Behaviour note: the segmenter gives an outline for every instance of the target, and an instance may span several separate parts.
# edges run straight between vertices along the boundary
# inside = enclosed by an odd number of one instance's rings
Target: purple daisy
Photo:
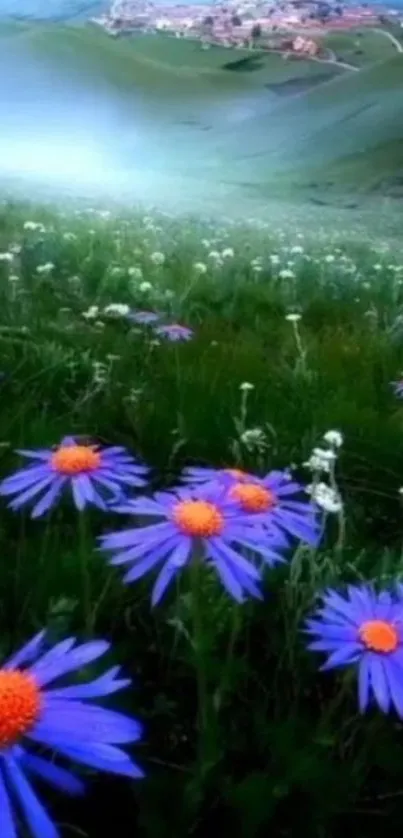
[[[154,331],[158,336],[167,338],[173,342],[183,341],[187,341],[191,340],[194,335],[194,331],[189,328],[178,324],[171,324],[169,325],[163,325],[155,327]]]
[[[104,500],[97,488],[104,494],[114,496],[115,501],[123,492],[123,487],[143,487],[146,482],[145,477],[149,469],[142,466],[122,447],[117,446],[102,448],[95,445],[85,445],[78,442],[72,437],[65,437],[56,449],[20,450],[16,453],[33,459],[34,463],[6,478],[0,484],[0,496],[15,496],[9,505],[11,509],[17,510],[40,496],[40,500],[35,504],[31,514],[32,518],[40,517],[53,506],[67,486],[71,487],[74,503],[78,510],[83,510],[87,504],[92,504],[103,510],[107,508]]]
[[[403,398],[403,379],[402,379],[395,381],[391,382],[391,386],[394,392],[395,396],[399,398]]]
[[[148,325],[152,324],[156,322],[160,319],[162,315],[152,311],[140,310],[131,312],[127,315],[127,319],[137,324]]]
[[[138,741],[143,733],[139,722],[124,715],[98,706],[87,700],[109,695],[129,685],[131,680],[118,678],[119,667],[113,667],[91,683],[80,683],[76,686],[58,686],[54,684],[56,680],[95,661],[109,649],[109,643],[102,641],[95,641],[76,646],[76,638],[69,638],[46,650],[44,642],[46,632],[42,631],[13,656],[0,670],[0,832],[2,838],[17,838],[17,826],[13,811],[14,801],[18,804],[33,838],[58,838],[59,833],[36,794],[28,778],[32,775],[67,793],[74,795],[81,794],[85,789],[84,784],[67,769],[35,753],[36,748],[45,746],[70,761],[103,771],[134,778],[142,778],[143,772],[119,746]]]
[[[279,534],[285,533],[312,546],[318,546],[322,533],[316,508],[310,500],[295,500],[295,496],[301,495],[304,491],[303,487],[293,480],[288,471],[272,471],[262,478],[235,468],[220,469],[198,468],[187,468],[184,473],[186,482],[192,484],[208,484],[226,486],[229,498],[238,502],[245,514],[258,514],[263,524]]]
[[[358,701],[360,712],[364,712],[373,698],[381,710],[386,714],[393,706],[399,716],[403,718],[403,603],[394,599],[389,592],[376,593],[371,585],[351,586],[347,590],[346,598],[333,590],[327,591],[323,597],[323,607],[317,610],[315,618],[307,620],[305,632],[315,638],[308,646],[310,650],[328,653],[328,658],[321,670],[354,664],[358,665]]]
[[[259,522],[259,516],[244,514],[240,511],[239,504],[224,497],[222,489],[197,490],[189,487],[166,493],[156,493],[154,498],[140,498],[136,500],[128,500],[111,508],[118,513],[153,517],[156,521],[149,526],[128,529],[101,537],[101,549],[114,552],[113,565],[133,565],[122,581],[127,583],[135,581],[157,566],[162,565],[152,592],[152,604],[158,604],[175,575],[196,556],[201,558],[213,566],[226,590],[238,602],[244,601],[245,595],[262,598],[257,583],[261,582],[261,574],[254,564],[233,548],[235,544],[259,555],[269,565],[285,561],[277,550],[284,546],[284,540],[263,530]]]

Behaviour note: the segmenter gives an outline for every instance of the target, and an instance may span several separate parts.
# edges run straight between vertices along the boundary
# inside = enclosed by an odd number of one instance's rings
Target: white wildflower
[[[53,270],[55,266],[52,262],[48,262],[41,265],[37,266],[36,270],[38,274],[42,275],[50,274]]]
[[[139,287],[139,291],[142,293],[146,293],[152,290],[153,287],[151,283],[147,281],[143,281],[145,282],[140,283]]]
[[[273,265],[281,263],[280,262],[280,258],[278,254],[274,253],[275,254],[271,254],[269,258]]]
[[[0,253],[0,261],[5,262],[12,262],[14,258],[13,254],[10,252],[2,252],[4,253]]]
[[[304,248],[303,247],[299,245],[294,245],[296,246],[291,247],[290,252],[292,254],[301,254],[304,252]]]
[[[312,498],[321,508],[330,513],[339,513],[343,508],[343,504],[340,496],[337,491],[323,482],[318,482],[320,483],[308,485],[305,490],[310,494]]]
[[[335,448],[340,448],[343,443],[343,436],[341,432],[337,430],[330,430],[325,433],[323,437],[324,441],[328,443],[331,446]]]
[[[103,313],[108,316],[125,317],[130,313],[130,306],[126,304],[122,304],[116,303],[118,304],[110,304],[104,308]]]
[[[240,390],[243,391],[250,391],[254,389],[254,385],[251,383],[246,381],[242,383],[241,383],[239,387]]]
[[[298,313],[290,313],[285,316],[286,321],[295,323],[300,321],[302,317],[302,315]]]
[[[82,316],[87,320],[91,320],[97,318],[99,313],[99,307],[97,306],[90,306],[87,311],[83,312]]]
[[[241,441],[249,451],[258,450],[263,450],[267,447],[266,436],[264,432],[261,428],[251,428],[253,429],[248,429],[243,432],[240,437]]]
[[[309,460],[302,464],[311,471],[316,472],[321,472],[330,473],[332,465],[336,459],[336,455],[333,451],[320,448],[314,448]]]
[[[234,256],[234,252],[233,248],[229,247],[223,249],[221,255],[224,259],[229,258],[233,258]]]
[[[162,252],[156,251],[152,253],[151,252],[150,259],[154,265],[158,266],[162,266],[165,262],[165,256]]]
[[[325,262],[329,264],[333,263],[335,260],[335,256],[331,254],[327,254],[324,259]]]
[[[31,221],[26,221],[23,226],[23,229],[29,231],[37,231],[43,233],[47,232],[45,227],[42,223]]]
[[[285,268],[281,270],[280,269],[279,276],[281,279],[291,279],[295,278],[295,274],[291,269]]]
[[[196,274],[201,275],[199,276],[206,274],[207,270],[207,267],[205,263],[201,262],[195,262],[193,265],[193,270],[194,270]]]
[[[137,280],[141,280],[143,277],[143,273],[141,267],[137,266],[133,266],[128,268],[128,274],[132,279]]]

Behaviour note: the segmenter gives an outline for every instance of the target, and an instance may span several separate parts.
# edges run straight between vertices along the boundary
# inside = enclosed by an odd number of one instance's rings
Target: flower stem
[[[85,633],[90,635],[92,622],[91,611],[91,579],[88,564],[88,553],[87,530],[85,516],[85,512],[79,512],[78,517],[79,541],[79,551],[81,575],[81,585],[82,611]]]
[[[205,663],[205,644],[203,620],[203,608],[201,590],[201,572],[202,566],[199,558],[195,556],[191,564],[192,613],[193,621],[193,646],[196,672],[197,688],[197,706],[198,716],[197,720],[199,744],[202,743],[205,735],[208,718],[208,711],[207,706],[208,700],[207,681]]]
[[[231,669],[235,648],[241,625],[241,610],[239,604],[234,604],[231,617],[231,628],[228,640],[227,648],[220,682],[214,696],[214,706],[217,714],[220,710],[229,686],[231,675]]]

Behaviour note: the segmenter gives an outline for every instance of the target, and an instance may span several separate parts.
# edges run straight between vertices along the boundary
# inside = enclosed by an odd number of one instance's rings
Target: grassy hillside
[[[150,149],[154,133],[158,139],[161,126],[171,124],[170,140],[175,141],[175,154],[166,165],[182,169],[190,164],[193,176],[209,182],[237,184],[252,192],[286,194],[296,190],[366,192],[386,189],[387,194],[403,168],[403,96],[403,54],[398,54],[389,38],[375,32],[332,35],[325,38],[325,45],[343,59],[362,66],[358,72],[343,70],[332,64],[300,60],[283,61],[279,56],[217,47],[204,52],[196,42],[155,35],[113,39],[94,26],[70,27],[53,24],[13,23],[1,24],[0,39],[16,44],[49,65],[62,69],[80,82],[96,87],[106,85],[113,95],[124,95],[128,114],[133,109],[133,126],[137,124],[131,93],[139,94],[150,115]],[[237,103],[255,113],[235,127],[219,117],[224,109],[236,107]],[[215,107],[216,120],[206,119],[205,107]]]
[[[355,74],[343,75],[267,111],[265,115],[252,119],[240,126],[234,138],[227,132],[223,132],[219,142],[220,146],[232,160],[233,177],[264,184],[274,179],[281,184],[288,182],[304,183],[319,173],[322,180],[330,166],[343,182],[343,172],[350,183],[367,181],[367,175],[380,176],[382,172],[390,174],[403,167],[403,98],[401,94],[403,83],[403,55],[397,53],[392,59],[374,65]],[[377,169],[370,172],[375,158]]]

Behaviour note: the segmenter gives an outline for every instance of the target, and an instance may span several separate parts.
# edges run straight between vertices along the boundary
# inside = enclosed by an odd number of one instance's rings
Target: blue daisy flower
[[[243,547],[262,558],[269,565],[284,561],[279,551],[284,545],[284,540],[264,530],[261,525],[260,516],[244,514],[237,503],[225,497],[225,490],[208,487],[199,490],[189,487],[170,492],[157,492],[153,498],[141,498],[110,506],[115,511],[122,514],[149,516],[156,521],[149,526],[130,529],[100,537],[101,549],[116,553],[110,564],[117,565],[133,565],[124,578],[123,582],[133,582],[158,565],[162,565],[152,593],[152,604],[158,603],[175,575],[196,555],[213,566],[226,590],[237,602],[242,602],[246,595],[261,598],[258,584],[261,580],[261,574],[254,564],[242,555],[234,546]]]
[[[17,510],[40,497],[32,509],[31,518],[37,518],[44,514],[55,504],[66,487],[70,487],[75,505],[81,512],[89,503],[105,511],[106,504],[103,496],[116,498],[122,495],[124,487],[143,487],[146,483],[145,477],[149,470],[144,466],[138,464],[125,448],[117,446],[101,448],[95,445],[85,445],[78,442],[72,437],[65,437],[56,449],[32,450],[20,450],[16,453],[34,460],[29,466],[4,479],[0,484],[0,496],[15,496],[9,505],[10,509]]]
[[[403,603],[386,591],[377,594],[371,585],[350,585],[345,598],[332,589],[323,595],[323,607],[319,608],[314,618],[306,621],[305,632],[315,638],[308,646],[309,650],[328,653],[328,658],[321,670],[326,670],[352,664],[358,667],[358,701],[360,712],[364,712],[373,698],[382,712],[387,713],[393,706],[399,716],[403,719]]]
[[[184,341],[188,341],[192,339],[194,335],[193,330],[185,326],[176,323],[174,324],[162,325],[154,328],[154,331],[157,336],[164,337],[173,342]]]
[[[96,769],[133,778],[142,778],[143,772],[119,746],[140,740],[143,729],[139,722],[124,715],[98,706],[87,700],[109,695],[129,685],[131,681],[118,678],[119,667],[114,667],[90,683],[81,683],[75,686],[57,686],[54,681],[93,662],[109,649],[109,643],[102,641],[94,641],[77,646],[75,638],[66,639],[49,649],[45,649],[45,633],[43,630],[0,668],[0,838],[17,838],[17,827],[13,809],[15,802],[23,815],[33,838],[59,838],[59,833],[36,794],[30,782],[30,774],[64,792],[74,795],[83,793],[85,784],[67,769],[34,752],[37,746],[49,748],[68,760]]]
[[[288,472],[273,470],[262,478],[235,468],[216,469],[191,467],[184,470],[184,479],[188,484],[199,485],[208,484],[226,486],[229,498],[238,502],[243,511],[248,514],[259,514],[262,524],[279,535],[286,534],[312,546],[317,547],[323,535],[317,515],[317,509],[310,500],[295,499],[304,492],[303,486],[293,480]]]

